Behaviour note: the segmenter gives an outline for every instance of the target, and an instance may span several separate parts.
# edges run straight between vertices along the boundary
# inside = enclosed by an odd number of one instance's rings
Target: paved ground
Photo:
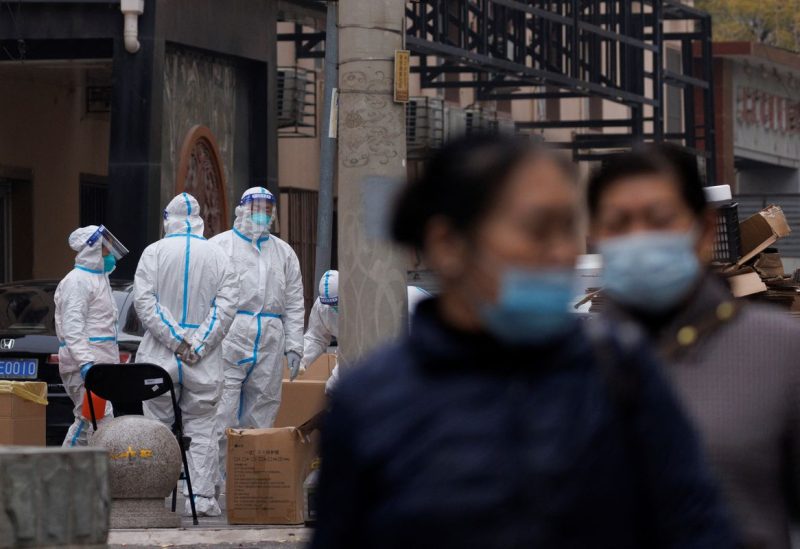
[[[109,537],[109,548],[120,548],[184,547],[223,548],[304,548],[310,539],[309,530],[304,528],[272,528],[268,527],[256,528],[251,527],[243,528],[228,527],[223,529],[217,529],[201,526],[187,529],[143,530],[113,530]]]
[[[238,548],[278,548],[285,549],[304,548],[310,539],[312,530],[304,527],[262,526],[232,526],[227,524],[224,510],[225,500],[223,495],[221,499],[224,514],[220,517],[199,517],[199,526],[193,526],[191,517],[182,517],[182,527],[178,529],[112,530],[109,537],[109,547],[132,549],[162,547]],[[177,508],[180,512],[184,505],[183,497],[178,497]]]

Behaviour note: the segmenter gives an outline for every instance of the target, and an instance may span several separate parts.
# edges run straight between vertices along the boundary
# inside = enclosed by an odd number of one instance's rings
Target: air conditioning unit
[[[445,141],[449,141],[465,135],[467,132],[467,114],[465,110],[454,106],[445,106],[445,117],[446,121],[445,130]]]
[[[483,110],[479,108],[471,108],[466,110],[466,134],[469,135],[480,133],[484,133],[491,130],[489,118]]]
[[[277,83],[278,89],[277,93],[278,127],[282,128],[298,126],[304,124],[305,106],[307,102],[309,76],[307,72],[296,68],[279,68],[277,72]]]
[[[515,135],[517,132],[517,123],[512,120],[510,116],[501,114],[496,112],[486,113],[489,120],[489,131],[501,135]]]
[[[445,113],[443,100],[429,97],[412,97],[407,105],[406,110],[406,121],[407,147],[409,156],[420,155],[429,150],[442,147],[445,137]]]

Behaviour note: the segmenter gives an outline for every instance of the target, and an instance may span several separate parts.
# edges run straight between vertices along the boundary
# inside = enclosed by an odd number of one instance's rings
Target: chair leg
[[[178,488],[179,484],[176,484],[176,486],[172,494],[172,513],[176,512],[176,505]]]
[[[193,523],[195,525],[199,525],[195,505],[194,495],[191,483],[187,455],[183,442],[179,439],[185,475],[185,482],[186,480],[190,501],[190,506],[192,511]]]

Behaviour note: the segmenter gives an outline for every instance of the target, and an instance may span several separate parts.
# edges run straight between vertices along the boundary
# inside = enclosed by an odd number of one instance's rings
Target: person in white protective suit
[[[337,270],[328,270],[321,278],[319,288],[319,296],[313,306],[309,319],[308,328],[304,337],[304,352],[300,367],[300,374],[305,372],[309,366],[327,350],[333,338],[338,338],[338,315],[339,311],[338,292],[339,275]],[[425,290],[415,286],[409,286],[407,290],[409,318],[412,315],[418,303],[424,299],[432,295]],[[330,377],[326,383],[325,391],[329,394],[339,381],[339,368],[338,363],[334,368]]]
[[[308,328],[304,337],[304,350],[299,373],[304,373],[310,365],[326,352],[333,338],[338,337],[338,270],[329,270],[323,274],[319,284],[319,296],[315,301],[309,319]],[[338,364],[334,369],[333,374],[326,384],[326,393],[330,390],[338,378]]]
[[[153,363],[165,368],[172,378],[183,417],[184,434],[191,439],[188,457],[190,476],[198,515],[217,516],[221,513],[215,494],[218,445],[215,416],[222,390],[223,372],[220,345],[235,316],[238,276],[221,250],[203,238],[204,226],[197,199],[183,192],[171,201],[164,212],[164,238],[146,248],[139,262],[134,281],[134,303],[136,311],[147,330],[137,353],[137,362]],[[144,403],[145,415],[162,421],[170,427],[174,421],[170,395],[166,394]],[[191,514],[191,506],[187,499],[184,513]]]
[[[237,208],[233,229],[211,239],[228,255],[240,278],[240,287],[236,317],[222,345],[225,373],[223,396],[218,411],[218,430],[220,437],[220,486],[223,480],[227,445],[226,429],[234,427],[272,428],[280,404],[284,354],[287,359],[292,379],[298,374],[303,348],[303,329],[305,317],[303,287],[299,261],[293,249],[284,241],[270,234],[270,227],[274,216],[275,198],[265,187],[253,187],[245,192]]]
[[[59,341],[59,371],[66,392],[73,402],[75,419],[68,431],[63,443],[65,447],[86,446],[91,428],[91,422],[82,417],[82,406],[85,394],[84,379],[89,369],[96,363],[119,363],[117,332],[118,313],[108,278],[117,262],[129,252],[103,225],[82,227],[74,231],[68,238],[69,245],[77,254],[74,267],[58,285],[54,296],[56,333]]]

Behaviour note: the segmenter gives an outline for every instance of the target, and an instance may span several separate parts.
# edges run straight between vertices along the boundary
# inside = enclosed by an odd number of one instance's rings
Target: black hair
[[[477,135],[457,139],[447,143],[427,161],[420,176],[410,182],[400,195],[396,204],[391,224],[391,234],[398,243],[419,248],[423,247],[426,228],[431,219],[440,216],[449,222],[456,230],[468,236],[491,209],[507,184],[511,173],[524,161],[536,155],[546,153],[544,148],[520,136]]]
[[[647,145],[629,152],[616,155],[607,160],[591,176],[587,192],[587,200],[590,214],[594,217],[597,212],[602,195],[612,186],[624,179],[653,175],[668,175],[678,184],[681,197],[697,218],[702,217],[707,207],[703,180],[695,156],[679,146],[668,143]]]

